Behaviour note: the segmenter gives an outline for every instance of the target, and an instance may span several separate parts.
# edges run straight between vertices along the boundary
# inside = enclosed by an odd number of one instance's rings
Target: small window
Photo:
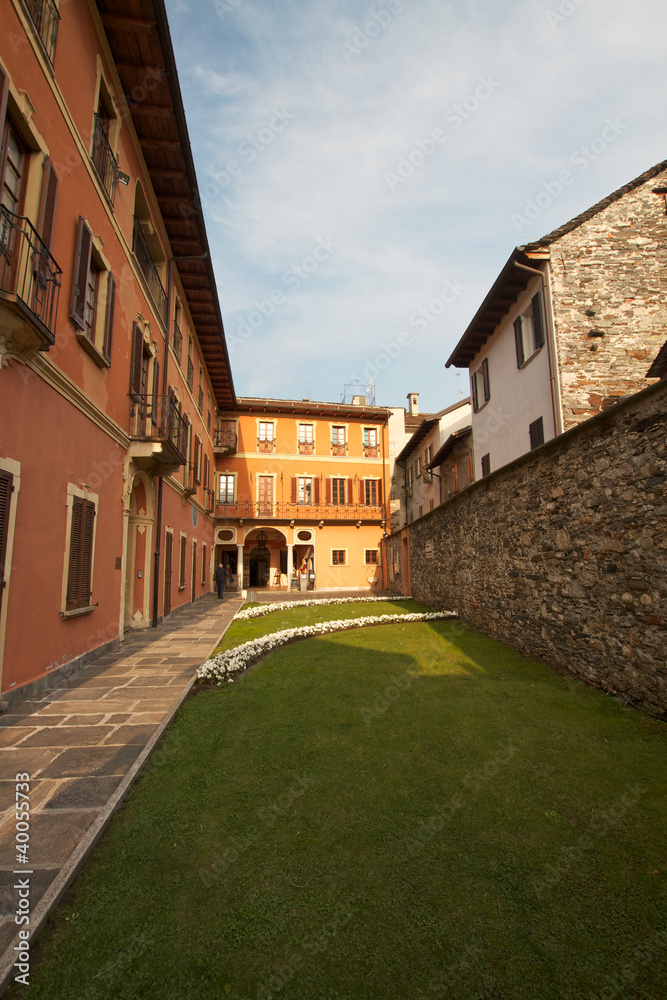
[[[543,418],[541,417],[529,425],[530,446],[532,450],[538,447],[544,443],[544,433]]]
[[[346,445],[345,426],[332,426],[332,455],[346,455]]]
[[[66,595],[65,611],[70,611],[90,607],[92,591],[92,558],[94,539],[94,522],[96,511],[93,501],[74,495],[72,500]]]
[[[308,478],[298,477],[298,488],[297,503],[303,505],[310,505],[312,502],[312,479]]]
[[[473,409],[476,412],[482,408],[490,398],[490,387],[488,367],[488,359],[484,359],[480,368],[471,375],[471,390],[473,402]]]
[[[87,352],[100,367],[109,366],[111,361],[112,340],[115,303],[115,279],[94,244],[92,232],[81,216],[79,222],[70,314],[73,322],[78,329],[77,338]]]
[[[489,475],[491,470],[490,467],[490,454],[487,453],[486,455],[482,456],[481,461],[482,477],[485,477]]]
[[[330,480],[331,498],[331,503],[335,505],[344,505],[346,502],[346,490],[345,486],[346,482],[345,478],[333,478]]]
[[[265,453],[272,453],[274,449],[274,444],[275,426],[273,422],[264,421],[260,421],[258,428],[258,451]]]
[[[332,550],[332,563],[335,567],[335,565],[345,565],[346,550]]]
[[[313,424],[299,424],[298,433],[298,452],[301,454],[314,454],[314,432]]]
[[[365,565],[378,565],[378,550],[365,550]]]
[[[234,475],[222,474],[219,479],[218,496],[218,502],[222,504],[228,504],[233,503],[235,498],[234,494],[235,484],[235,479]]]
[[[369,480],[362,481],[361,490],[361,504],[369,506],[379,506],[382,502],[382,497],[381,480]]]
[[[539,292],[532,298],[530,308],[515,319],[514,324],[515,344],[518,368],[523,367],[540,349],[544,343],[544,313],[542,297]]]
[[[367,427],[363,429],[364,457],[378,457],[378,432],[376,427]]]

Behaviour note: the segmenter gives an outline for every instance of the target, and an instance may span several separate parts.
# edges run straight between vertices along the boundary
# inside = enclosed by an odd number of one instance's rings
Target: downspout
[[[168,348],[171,336],[171,302],[173,283],[173,264],[178,261],[203,261],[208,259],[208,251],[202,255],[180,256],[169,257],[167,273],[167,302],[166,331],[163,356],[162,389],[163,398],[167,397],[168,379]],[[154,555],[153,588],[153,612],[151,626],[157,629],[158,621],[158,590],[161,544],[162,502],[163,492],[163,476],[159,475],[156,520],[156,543]]]
[[[555,432],[556,436],[563,434],[562,405],[560,395],[560,387],[557,375],[557,360],[553,311],[553,307],[549,283],[544,272],[540,269],[534,268],[514,261],[514,266],[526,272],[539,276],[542,282],[545,301],[545,313],[547,317],[547,324],[548,330],[547,343],[550,373],[550,386]]]

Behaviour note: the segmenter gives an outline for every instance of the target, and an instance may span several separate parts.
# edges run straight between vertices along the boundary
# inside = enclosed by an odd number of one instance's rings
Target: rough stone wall
[[[653,193],[653,189],[667,184],[667,170],[622,197],[589,220],[551,244],[552,293],[561,378],[565,430],[608,407],[618,400],[646,388],[646,372],[667,337],[667,305],[664,294],[667,283],[667,220],[664,197]],[[590,330],[602,332],[603,336],[589,337]]]
[[[612,687],[659,715],[667,712],[667,384],[663,381],[491,474],[409,526],[412,595],[433,607],[457,610],[462,620],[526,653],[556,663],[602,687]],[[401,541],[396,535],[387,539],[387,564]],[[401,592],[400,572],[388,586]]]

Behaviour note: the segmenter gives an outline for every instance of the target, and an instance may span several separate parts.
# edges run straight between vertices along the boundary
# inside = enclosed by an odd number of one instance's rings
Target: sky
[[[667,102],[665,43],[667,6],[658,0],[375,0],[166,0],[166,4],[237,395],[339,401],[349,383],[372,381],[377,405],[404,406],[408,392],[420,392],[420,411],[437,411],[469,394],[468,373],[444,365],[514,247],[548,233],[667,156],[665,129]],[[366,390],[352,385],[347,395]]]

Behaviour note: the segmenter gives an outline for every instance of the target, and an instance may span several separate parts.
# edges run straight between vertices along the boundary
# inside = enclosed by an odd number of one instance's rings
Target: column
[[[239,594],[244,588],[244,544],[237,544],[237,576],[239,584],[238,588]]]
[[[288,593],[291,589],[291,585],[293,574],[293,544],[287,543],[287,587]]]

